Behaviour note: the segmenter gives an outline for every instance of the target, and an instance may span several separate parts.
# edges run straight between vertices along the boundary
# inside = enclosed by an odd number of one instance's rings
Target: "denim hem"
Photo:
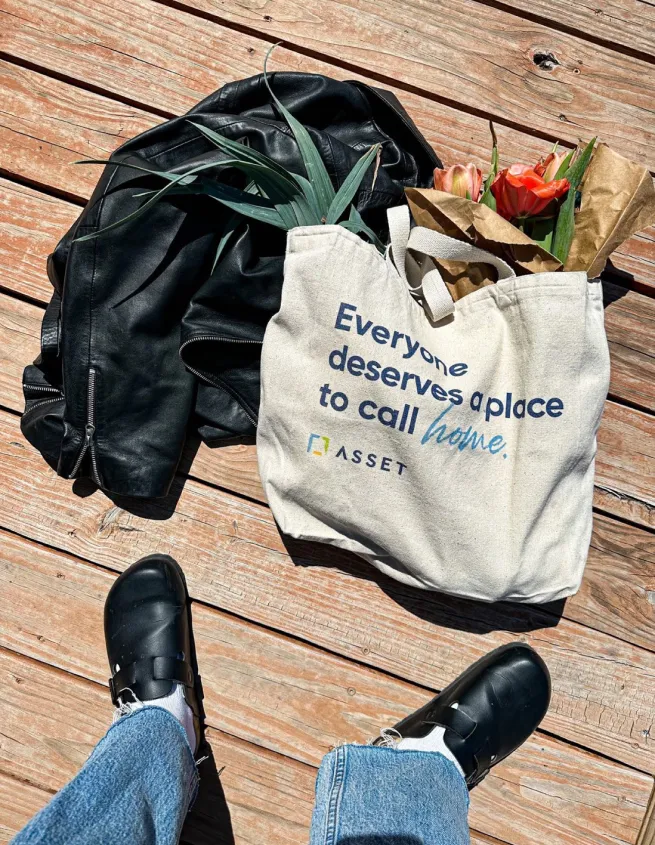
[[[404,749],[388,748],[377,746],[368,746],[375,748],[379,751],[389,751],[397,753],[408,754],[423,755],[427,754],[437,756],[446,762],[447,766],[455,774],[456,774],[465,790],[467,811],[470,805],[470,792],[465,777],[453,761],[439,751],[433,750],[428,751],[419,749]]]
[[[165,714],[168,718],[174,722],[177,731],[183,739],[184,746],[188,752],[191,762],[191,773],[187,785],[187,793],[188,799],[187,810],[192,807],[196,799],[199,787],[199,776],[198,767],[185,730],[176,717],[169,711],[155,704],[148,704],[130,713],[124,715],[111,725],[105,735],[100,741],[90,756],[89,760],[103,744],[114,729],[123,724],[129,719],[133,719],[149,711],[156,710]]]
[[[471,845],[467,820],[470,798],[466,781],[453,761],[440,752],[415,749],[401,750],[391,747],[346,744],[338,747],[325,756],[317,776],[316,799],[310,838],[311,845],[404,845],[417,845],[428,842],[432,845]]]

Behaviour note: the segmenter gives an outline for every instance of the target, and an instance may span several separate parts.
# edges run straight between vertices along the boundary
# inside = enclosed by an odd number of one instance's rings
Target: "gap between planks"
[[[563,619],[557,622],[538,608],[508,605],[488,606],[405,588],[385,578],[358,559],[281,538],[266,506],[255,505],[192,482],[176,486],[170,501],[158,504],[162,512],[146,511],[141,517],[122,511],[99,494],[77,485],[77,497],[66,481],[56,478],[31,449],[21,442],[17,418],[0,416],[0,441],[5,444],[0,479],[5,495],[0,501],[0,523],[16,534],[46,543],[118,571],[135,558],[156,551],[170,553],[184,564],[192,596],[240,617],[432,689],[442,688],[453,676],[490,649],[517,637],[533,644],[550,664],[555,696],[544,729],[640,769],[650,770],[653,751],[650,735],[655,697],[654,654]],[[612,602],[615,581],[605,566],[597,583]],[[363,630],[358,622],[364,616],[368,623]]]
[[[85,50],[62,49],[65,38],[50,44],[51,31],[58,23],[67,33],[74,23],[59,20],[67,7],[60,9],[57,17],[45,13],[32,22],[27,34],[9,31],[4,40],[14,39],[14,52],[31,56],[38,50],[51,67],[69,67],[69,78],[79,81],[94,77],[100,71],[109,95],[130,91],[132,101],[147,104],[148,98],[157,97],[173,112],[183,111],[207,94],[220,82],[259,70],[253,63],[263,59],[262,46],[229,42],[218,60],[214,50],[201,51],[206,35],[193,16],[184,15],[183,20],[195,38],[180,39],[175,32],[181,21],[164,19],[139,27],[137,18],[153,8],[149,0],[139,0],[144,9],[131,4],[129,14],[119,14],[121,6],[117,6],[115,20],[128,27],[114,32],[106,47],[107,26],[100,30],[94,18],[84,19]],[[125,139],[139,130],[125,133],[126,114],[113,115],[103,122],[101,102],[105,98],[77,89],[80,107],[77,114],[70,87],[37,73],[26,73],[28,78],[22,88],[17,67],[11,73],[5,64],[5,86],[8,91],[18,88],[8,107],[15,110],[21,101],[31,97],[39,101],[33,106],[26,105],[12,119],[17,121],[16,130],[23,133],[18,145],[9,142],[4,158],[22,162],[20,178],[38,185],[45,175],[42,168],[29,168],[29,161],[35,159],[52,168],[52,152],[62,157],[62,151],[77,144],[79,156],[88,155],[92,151],[79,145],[79,130],[90,120],[100,122],[100,148],[93,152],[102,157],[106,152],[106,130]],[[403,97],[407,107],[428,139],[447,161],[473,157],[481,162],[488,159],[489,134],[486,121],[469,117],[453,109],[445,109],[419,96]],[[541,141],[536,149],[530,136],[499,127],[501,150],[508,160],[539,156],[549,149]],[[69,167],[70,155],[61,174],[60,191],[81,196],[91,190],[96,175]],[[280,51],[280,63],[274,55],[272,67],[330,72],[335,69],[318,62],[309,67],[288,51]],[[45,131],[55,131],[59,139],[46,158],[29,138]],[[173,76],[150,61],[147,78],[143,74],[144,61],[156,49],[166,49]],[[623,262],[623,250],[645,249],[655,256],[653,240],[635,238],[615,254],[619,270]],[[126,40],[137,58],[115,49]],[[80,2],[73,21],[78,21],[90,7]],[[141,112],[144,128],[153,124],[152,116]],[[21,16],[11,15],[8,27],[15,26]],[[45,42],[31,43],[36,31]],[[35,0],[25,8],[27,14],[37,4]],[[39,121],[31,125],[30,117],[39,114]],[[37,30],[46,19],[49,23],[44,31]],[[654,274],[653,260],[645,264]],[[69,130],[69,124],[78,128],[77,135]],[[145,38],[153,40],[146,51]],[[87,44],[97,44],[93,52],[88,49]],[[647,280],[641,290],[651,290]],[[126,0],[111,0],[116,5]]]
[[[207,698],[209,724],[243,739],[316,766],[325,750],[347,739],[361,741],[394,718],[423,703],[426,692],[305,646],[298,646],[280,635],[262,631],[248,622],[231,619],[217,610],[194,606],[194,628]],[[102,682],[105,659],[102,626],[102,603],[115,575],[84,564],[75,558],[5,534],[1,540],[4,553],[1,627],[4,646],[41,666],[54,665],[57,671],[74,671],[87,685]],[[615,836],[621,835],[612,820],[613,810],[599,810],[606,802],[592,796],[604,786],[597,780],[603,770],[609,778],[614,765],[582,752],[566,752],[581,755],[579,771],[567,763],[563,770],[552,755],[559,741],[535,736],[524,750],[496,770],[487,784],[474,793],[472,820],[486,820],[481,828],[503,839],[522,830],[521,811],[540,823],[527,841],[542,841],[550,807],[540,809],[535,789],[558,793],[566,822],[554,834],[553,842],[595,842],[602,819]],[[617,768],[606,789],[621,781],[620,795],[636,790],[642,796],[640,810],[645,809],[651,779]],[[572,796],[596,809],[582,811],[591,830],[580,839],[569,840],[569,834],[581,836],[577,820],[565,816]],[[489,825],[489,814],[498,806],[501,793],[511,825],[504,830],[502,823]],[[38,760],[46,778],[52,778],[61,765],[49,751]],[[37,725],[49,750],[62,747],[44,726]],[[634,820],[637,811],[621,800],[615,811]],[[4,716],[4,731],[13,738],[19,724]],[[540,774],[540,756],[556,767]],[[33,709],[42,717],[51,713],[35,701]],[[521,761],[529,751],[535,759],[536,768]],[[569,779],[577,784],[568,797],[564,783]],[[24,775],[25,760],[16,759],[17,770]],[[81,631],[78,620],[85,618],[88,622]]]

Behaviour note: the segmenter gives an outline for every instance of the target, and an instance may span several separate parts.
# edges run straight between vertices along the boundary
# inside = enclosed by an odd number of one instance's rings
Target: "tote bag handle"
[[[391,261],[387,252],[387,258],[407,285],[412,295],[422,300],[423,306],[428,316],[433,322],[437,322],[454,313],[455,304],[447,287],[438,269],[434,267],[423,276],[419,285],[413,286],[407,276],[406,263],[408,250],[419,252],[433,258],[470,263],[475,262],[490,264],[497,270],[499,279],[508,279],[516,275],[507,263],[492,254],[469,243],[458,240],[433,230],[422,227],[410,227],[410,209],[405,205],[388,209],[387,214],[390,236],[390,245]]]

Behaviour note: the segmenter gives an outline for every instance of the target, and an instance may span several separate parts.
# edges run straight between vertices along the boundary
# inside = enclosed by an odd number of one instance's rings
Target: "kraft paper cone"
[[[487,206],[434,189],[406,188],[406,194],[413,218],[417,225],[435,230],[460,240],[465,240],[502,258],[510,264],[518,275],[529,273],[551,272],[561,268],[561,263],[526,235]],[[496,283],[495,271],[488,265],[438,261],[439,268],[452,296],[455,301],[483,286]]]
[[[655,222],[655,191],[652,178],[647,169],[626,159],[603,144],[598,144],[589,166],[582,186],[580,210],[576,213],[573,241],[565,266],[565,270],[585,270],[591,279],[599,275],[612,252],[632,235]]]

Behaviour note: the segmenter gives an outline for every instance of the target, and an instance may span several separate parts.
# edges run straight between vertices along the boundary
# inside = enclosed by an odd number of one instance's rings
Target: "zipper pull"
[[[87,447],[89,446],[95,432],[95,426],[91,424],[87,424],[85,427],[85,435],[84,446]]]

